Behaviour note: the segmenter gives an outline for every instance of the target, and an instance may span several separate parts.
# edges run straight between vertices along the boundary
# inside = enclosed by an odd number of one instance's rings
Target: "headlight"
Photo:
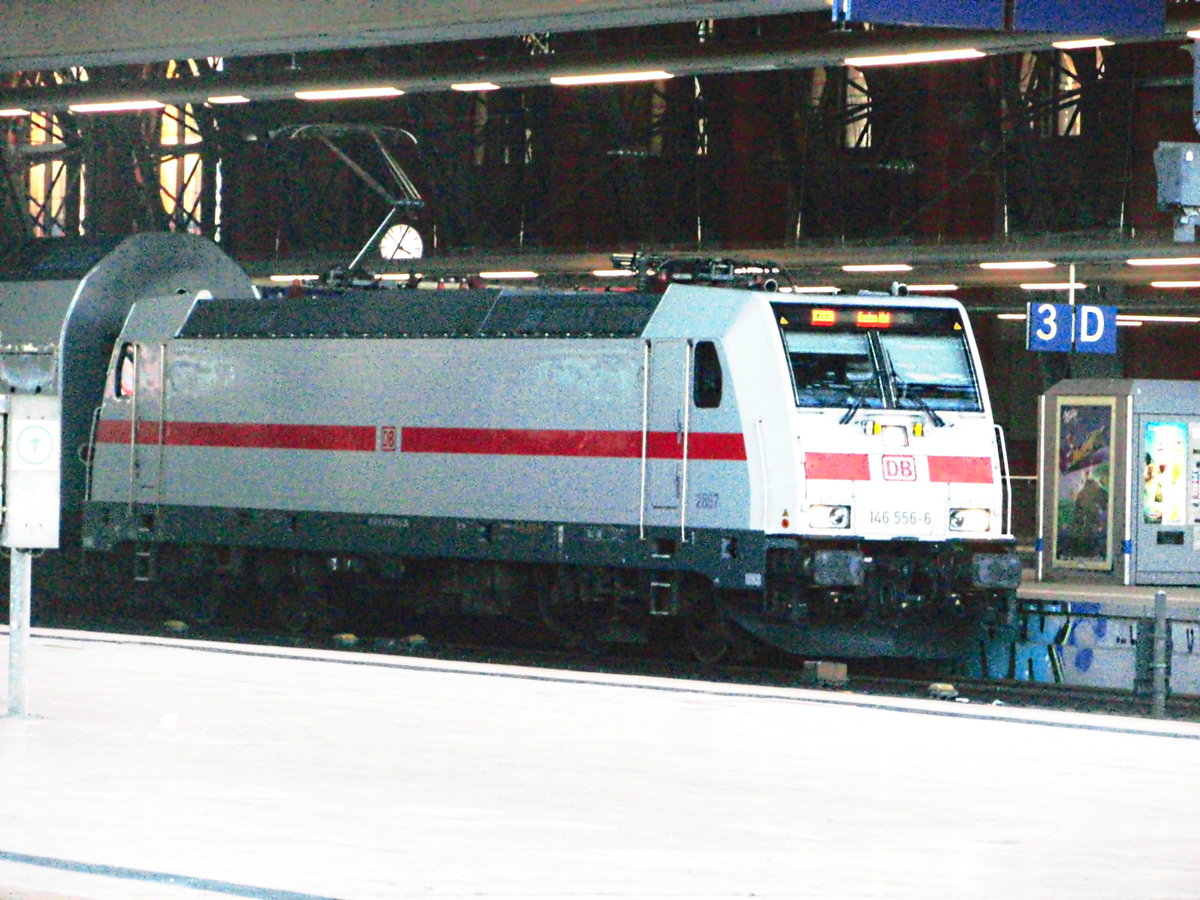
[[[850,507],[845,505],[825,505],[817,504],[809,507],[809,527],[823,529],[845,529],[850,527]]]
[[[991,510],[982,508],[952,508],[949,514],[949,531],[987,532],[990,526]]]

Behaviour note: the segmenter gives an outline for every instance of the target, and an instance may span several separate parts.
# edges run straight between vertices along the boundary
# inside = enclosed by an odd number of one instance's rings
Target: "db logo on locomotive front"
[[[917,481],[917,473],[914,456],[886,455],[881,457],[882,476],[884,480],[893,481]]]

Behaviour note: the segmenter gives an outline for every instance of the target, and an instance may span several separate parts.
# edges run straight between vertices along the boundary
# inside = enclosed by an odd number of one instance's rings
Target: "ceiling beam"
[[[151,3],[117,0],[4,0],[3,26],[0,30],[0,72],[157,62],[175,59],[302,52],[513,36],[545,31],[556,32],[642,26],[707,19],[828,11],[826,0],[506,0],[497,3],[486,0],[392,0],[383,3],[358,0],[258,0],[155,0]]]
[[[298,91],[387,85],[406,93],[445,91],[455,84],[490,82],[502,88],[544,87],[556,76],[659,69],[678,77],[842,66],[847,58],[877,55],[920,53],[952,46],[971,47],[989,55],[1047,50],[1064,35],[922,29],[832,32],[798,37],[785,41],[765,39],[751,43],[724,42],[700,43],[690,46],[614,45],[608,54],[573,52],[495,60],[423,59],[417,63],[380,66],[377,61],[349,64],[342,53],[332,63],[309,57],[302,66],[285,65],[281,60],[273,67],[233,60],[226,71],[189,78],[137,77],[119,71],[103,72],[85,82],[0,88],[0,108],[59,112],[77,103],[112,103],[134,99],[150,99],[173,105],[202,102],[211,97],[241,96],[251,101],[292,100]],[[1177,21],[1164,40],[1181,40],[1192,23]]]

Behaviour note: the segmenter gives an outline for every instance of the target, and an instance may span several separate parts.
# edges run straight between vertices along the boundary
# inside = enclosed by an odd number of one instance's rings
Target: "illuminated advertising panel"
[[[1183,422],[1150,422],[1145,425],[1144,442],[1145,450],[1143,476],[1143,520],[1145,524],[1164,525],[1182,525],[1186,523],[1187,503],[1187,428]]]

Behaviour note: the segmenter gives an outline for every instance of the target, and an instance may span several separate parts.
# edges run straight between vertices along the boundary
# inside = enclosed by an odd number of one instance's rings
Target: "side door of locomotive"
[[[691,361],[690,348],[686,340],[673,338],[649,340],[646,424],[647,428],[646,487],[644,514],[646,524],[663,525],[678,525],[683,489],[683,470],[685,431],[687,427]]]
[[[160,344],[138,342],[126,345],[130,350],[132,368],[130,468],[130,505],[159,505],[162,501],[163,456],[165,440],[164,368],[166,348]]]

